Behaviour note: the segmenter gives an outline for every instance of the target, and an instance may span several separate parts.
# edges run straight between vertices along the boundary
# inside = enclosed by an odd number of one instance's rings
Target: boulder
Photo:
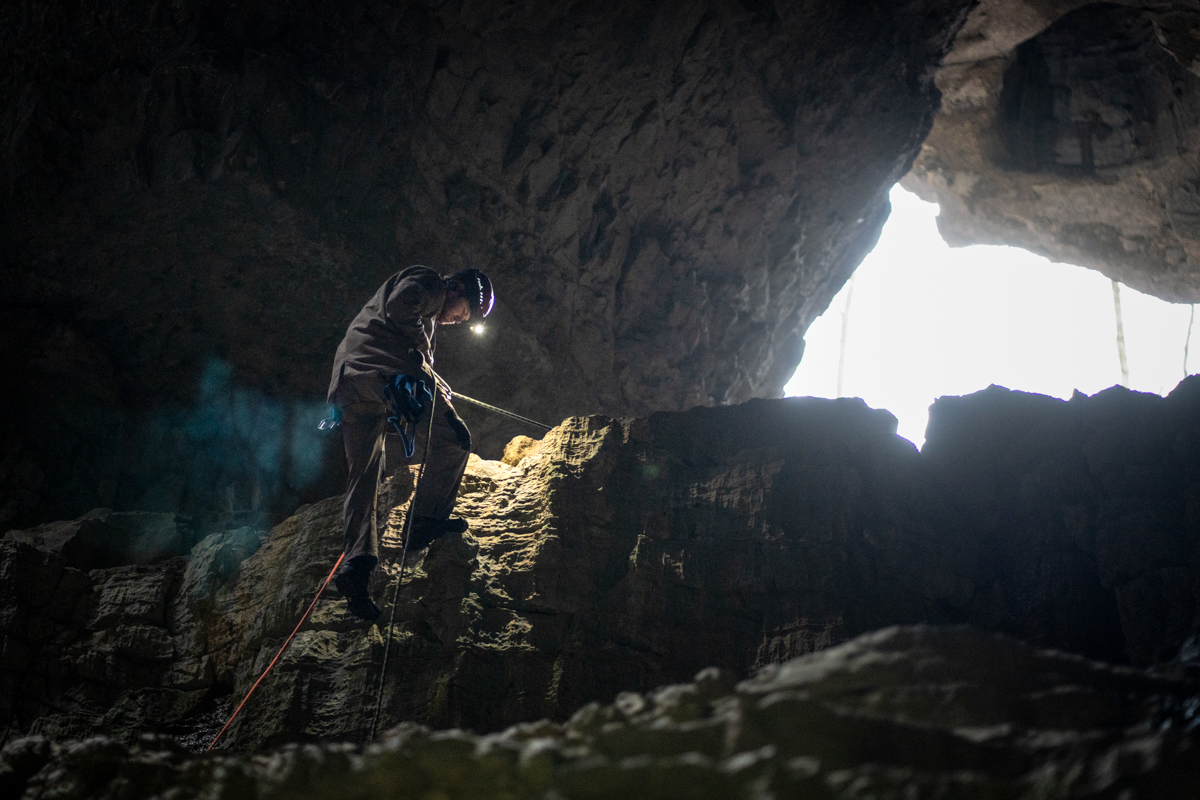
[[[26,543],[46,553],[59,555],[66,566],[88,570],[131,564],[149,564],[174,556],[186,555],[197,541],[189,526],[173,514],[140,512],[120,513],[105,509],[98,509],[77,520],[45,524],[31,529],[10,531],[5,537],[9,541]]]

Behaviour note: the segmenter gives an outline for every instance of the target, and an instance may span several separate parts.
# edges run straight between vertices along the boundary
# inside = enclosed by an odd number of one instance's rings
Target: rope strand
[[[436,406],[437,389],[436,386],[430,409],[429,423],[423,459],[405,517],[402,533],[403,539],[399,570],[393,592],[385,648],[382,661],[376,705],[367,740],[367,744],[374,740],[380,715],[388,661],[393,636],[396,607],[405,567],[405,561],[410,537],[412,518],[418,490],[420,486],[428,459],[433,430],[434,410]]]
[[[229,727],[262,681],[276,664],[310,614],[345,557],[344,551],[339,557],[299,622],[280,648],[274,657],[256,681],[238,706],[206,749],[206,752],[211,751],[221,737]]]

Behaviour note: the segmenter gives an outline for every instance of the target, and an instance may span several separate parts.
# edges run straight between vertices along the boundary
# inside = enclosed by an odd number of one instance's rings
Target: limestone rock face
[[[100,729],[135,737],[138,731],[167,727],[205,701],[212,680],[207,658],[191,658],[174,645],[171,607],[189,564],[184,557],[196,542],[188,526],[168,514],[121,514],[101,510],[75,522],[51,524],[27,531],[11,531],[0,542],[0,598],[2,613],[3,658],[0,662],[0,712],[8,724],[55,738],[83,737]]]
[[[950,244],[1013,244],[1058,260],[1094,268],[1143,292],[1176,302],[1200,301],[1200,193],[1195,180],[1200,161],[1200,26],[1200,5],[1194,2],[1143,4],[1086,3],[1079,0],[985,0],[974,9],[937,76],[943,106],[904,186],[941,205],[939,229]]]
[[[104,737],[55,745],[37,736],[15,740],[0,750],[0,790],[32,800],[69,796],[140,798],[307,798],[442,797],[500,798],[969,797],[1014,798],[1183,798],[1191,795],[1200,776],[1195,709],[1200,681],[1109,667],[963,627],[940,628],[890,628],[768,669],[735,686],[728,673],[705,669],[692,680],[643,693],[623,692],[610,705],[588,704],[563,723],[526,723],[483,736],[457,730],[433,731],[408,723],[389,731],[368,747],[340,744],[289,746],[251,756],[192,757],[168,739],[148,737],[129,748]]]
[[[1200,533],[1196,517],[1200,495],[1200,381],[1192,377],[1165,399],[1114,387],[1090,398],[1078,394],[1069,402],[995,388],[963,398],[943,398],[932,406],[924,457],[936,475],[937,495],[955,511],[956,525],[971,533],[959,546],[972,547],[983,568],[968,606],[970,621],[1038,642],[1108,660],[1148,664],[1173,657],[1188,638],[1200,632]]]
[[[227,507],[284,512],[338,490],[320,482],[323,455],[310,430],[320,418],[332,356],[349,320],[389,274],[412,263],[487,269],[496,282],[499,303],[485,336],[448,328],[441,335],[438,367],[455,388],[529,416],[555,421],[575,413],[640,414],[779,395],[799,360],[804,333],[874,243],[888,210],[886,190],[908,170],[937,106],[932,76],[971,0],[614,3],[240,2],[113,3],[83,13],[72,3],[23,0],[0,9],[0,261],[6,304],[0,319],[0,367],[7,376],[0,420],[0,525],[8,527],[76,516],[97,505],[213,516]],[[468,409],[464,412],[489,458],[522,429]]]
[[[700,669],[717,666],[736,678],[894,623],[966,623],[1108,662],[1183,665],[1200,653],[1197,601],[1200,591],[1200,379],[1190,379],[1166,399],[1117,389],[1067,402],[997,388],[935,404],[924,453],[895,435],[895,418],[853,400],[789,399],[623,420],[595,416],[569,419],[513,465],[472,459],[456,508],[472,527],[408,556],[398,595],[388,668],[378,694],[388,617],[369,625],[353,620],[335,589],[324,595],[280,662],[227,733],[224,746],[247,750],[297,740],[364,740],[379,699],[382,728],[404,721],[489,732],[535,718],[565,719],[586,703],[686,679]],[[139,731],[207,733],[221,698],[241,699],[290,633],[333,565],[341,545],[340,497],[303,508],[265,537],[245,529],[211,534],[183,558],[85,571],[65,565],[61,551],[35,549],[31,531],[5,537],[4,678],[10,729],[62,737],[103,731],[131,743]],[[403,468],[389,482],[382,571],[373,594],[389,612],[400,551],[398,532],[414,473]],[[154,709],[136,719],[131,708]]]

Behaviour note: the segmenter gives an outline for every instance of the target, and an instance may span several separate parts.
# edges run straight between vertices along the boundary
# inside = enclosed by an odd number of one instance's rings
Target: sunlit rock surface
[[[196,757],[168,739],[148,737],[130,747],[102,737],[56,745],[38,737],[19,739],[0,749],[0,786],[8,796],[37,800],[70,796],[140,798],[431,798],[844,798],[933,797],[992,798],[1183,798],[1192,796],[1200,776],[1198,704],[1200,681],[1110,667],[965,628],[891,628],[770,668],[735,686],[729,675],[709,668],[688,682],[617,696],[611,704],[586,704],[564,723],[530,722],[487,735],[401,724],[367,747],[352,744],[294,745],[245,756]]]
[[[1174,302],[1200,302],[1200,192],[1196,180],[1200,149],[1200,4],[1189,2],[1146,4],[1085,3],[1080,0],[985,0],[975,7],[935,80],[942,93],[942,107],[905,186],[942,206],[938,229],[951,245],[1000,244],[1020,246],[1059,261],[1091,267],[1140,291]]]
[[[587,413],[638,414],[779,396],[800,358],[803,334],[873,245],[887,213],[887,189],[907,171],[938,105],[932,75],[964,17],[970,0],[612,3],[260,2],[109,2],[101,6],[25,0],[0,7],[0,273],[5,299],[0,321],[0,368],[10,377],[0,398],[0,526],[30,525],[106,507],[219,516],[230,508],[283,514],[336,491],[312,429],[320,418],[332,356],[349,320],[389,274],[412,263],[485,269],[494,277],[500,300],[485,336],[448,328],[440,334],[438,367],[459,391],[548,422]],[[478,446],[493,459],[521,427],[467,408]]]
[[[1200,652],[1197,621],[1200,478],[1200,380],[1192,378],[1166,399],[1118,389],[1066,402],[997,388],[936,404],[924,454],[894,435],[895,418],[853,400],[790,399],[634,419],[573,418],[506,463],[472,460],[457,506],[472,528],[409,556],[395,611],[394,637],[382,696],[377,695],[387,619],[367,626],[350,618],[332,588],[223,740],[229,748],[257,748],[294,740],[364,740],[379,698],[382,728],[404,721],[486,732],[540,717],[563,720],[587,703],[682,680],[711,665],[738,677],[891,624],[964,623],[1112,663],[1182,665]],[[339,497],[305,507],[267,535],[241,528],[207,536],[184,558],[164,551],[154,563],[109,563],[94,569],[71,561],[62,537],[14,531],[3,539],[4,706],[9,730],[64,739],[102,731],[128,743],[147,730],[207,739],[231,696],[240,700],[290,632],[335,561],[341,543]],[[398,570],[398,528],[413,476],[402,469],[388,487],[392,503],[376,600],[390,611],[390,585]]]

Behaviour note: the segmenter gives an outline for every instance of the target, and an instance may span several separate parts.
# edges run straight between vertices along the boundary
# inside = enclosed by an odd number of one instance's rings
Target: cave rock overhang
[[[994,0],[978,5],[936,77],[943,105],[904,186],[941,205],[939,228],[952,247],[978,243],[1017,245],[1056,260],[1093,268],[1136,289],[1176,303],[1200,301],[1200,61],[1200,6],[1189,2],[1146,9],[1124,4],[1063,2],[1022,3]]]

